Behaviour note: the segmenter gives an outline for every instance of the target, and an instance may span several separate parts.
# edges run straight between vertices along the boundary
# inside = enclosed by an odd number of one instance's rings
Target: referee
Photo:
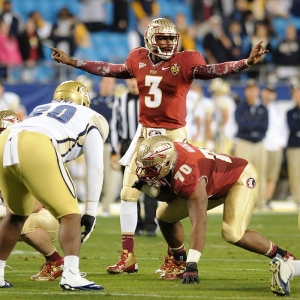
[[[117,157],[122,157],[126,152],[136,132],[138,126],[139,104],[139,97],[137,83],[135,78],[125,80],[127,87],[127,91],[122,94],[119,98],[115,97],[112,115],[111,124],[111,141],[113,150],[111,158],[112,158],[112,164],[116,165]],[[140,199],[138,202],[138,221],[135,233],[136,236],[141,236],[145,234],[146,236],[155,237],[157,228],[156,217],[156,210],[158,205],[158,201],[145,194],[144,195],[144,200],[145,216],[144,221],[141,217]],[[122,165],[122,171],[124,174],[125,167]]]

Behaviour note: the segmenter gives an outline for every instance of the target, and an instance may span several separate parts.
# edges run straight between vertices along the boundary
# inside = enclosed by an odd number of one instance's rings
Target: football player
[[[54,92],[53,99],[50,103],[38,106],[32,111],[27,119],[4,130],[0,136],[0,189],[10,212],[4,218],[0,224],[0,287],[10,287],[9,283],[4,279],[4,269],[6,261],[19,238],[23,227],[26,220],[33,210],[36,198],[60,223],[58,240],[64,255],[63,273],[60,282],[60,287],[65,290],[77,290],[96,291],[103,290],[103,287],[82,277],[79,271],[79,260],[80,244],[86,241],[95,227],[97,210],[103,181],[103,144],[107,137],[109,128],[107,122],[103,116],[90,109],[90,98],[87,88],[79,82],[73,81],[67,81],[60,84]],[[85,215],[81,216],[73,182],[64,164],[68,161],[74,160],[84,153],[87,170],[87,194]],[[81,226],[84,226],[84,230],[81,234]]]
[[[222,77],[239,72],[258,62],[266,52],[261,41],[254,48],[247,59],[212,65],[207,65],[200,52],[190,50],[177,53],[178,47],[179,35],[175,26],[171,21],[165,18],[158,18],[150,22],[144,33],[145,48],[141,47],[135,49],[130,52],[124,64],[116,64],[100,61],[90,61],[73,59],[57,48],[52,48],[51,58],[56,61],[85,71],[95,75],[122,79],[133,78],[137,79],[140,98],[139,125],[134,139],[125,156],[121,159],[120,164],[127,166],[123,178],[123,185],[120,196],[121,200],[120,217],[123,250],[117,263],[107,268],[108,273],[114,274],[123,272],[132,273],[137,272],[138,268],[137,262],[134,252],[134,234],[137,223],[137,202],[140,192],[131,188],[136,179],[135,170],[135,158],[136,150],[143,139],[155,134],[167,134],[173,141],[182,142],[187,136],[185,127],[186,109],[186,96],[194,79],[210,79],[218,77]]]
[[[30,277],[31,280],[42,281],[53,281],[62,274],[63,259],[58,252],[52,242],[58,239],[59,222],[50,214],[51,213],[40,204],[36,199],[33,211],[29,216],[24,225],[20,236],[20,240],[23,241],[44,255],[46,262],[41,267],[38,273]],[[2,110],[0,113],[0,133],[11,125],[21,122],[19,117],[13,110]],[[5,202],[2,199],[2,204],[0,200],[0,220],[2,220],[7,213],[11,213],[6,208]]]
[[[182,277],[182,283],[186,284],[199,282],[197,265],[201,257],[205,243],[207,220],[207,211],[220,205],[224,204],[223,213],[222,236],[225,241],[249,251],[260,254],[272,259],[278,255],[284,259],[296,259],[293,255],[267,239],[258,232],[248,229],[258,195],[258,174],[253,165],[244,159],[223,154],[217,154],[206,149],[194,146],[188,143],[174,142],[167,136],[162,135],[148,138],[143,141],[137,150],[136,165],[136,173],[139,179],[134,186],[143,192],[155,195],[158,200],[163,201],[157,210],[157,217],[159,226],[168,246],[168,254],[161,269],[161,279],[172,280]],[[187,257],[184,246],[184,231],[180,220],[189,217],[192,225],[190,236],[189,249]]]

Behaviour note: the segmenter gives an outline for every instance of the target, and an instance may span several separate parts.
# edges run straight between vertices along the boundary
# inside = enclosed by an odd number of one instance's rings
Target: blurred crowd
[[[286,84],[290,77],[299,76],[300,50],[300,0],[294,0],[148,0],[79,0],[75,1],[79,6],[79,10],[74,13],[71,7],[62,1],[55,17],[49,21],[43,14],[44,10],[35,9],[25,14],[14,9],[20,0],[1,0],[0,5],[0,78],[10,79],[14,76],[13,67],[21,67],[21,75],[17,79],[26,82],[38,81],[38,66],[42,64],[50,65],[49,58],[50,53],[48,46],[58,47],[71,56],[76,57],[80,48],[91,49],[95,46],[91,40],[91,36],[100,32],[122,33],[127,37],[128,47],[122,47],[130,50],[138,46],[143,46],[143,32],[151,19],[159,17],[166,17],[171,19],[175,24],[181,36],[180,50],[195,49],[201,52],[208,64],[219,63],[232,60],[238,60],[248,56],[254,44],[262,40],[264,45],[269,52],[259,63],[248,71],[230,78],[237,81],[252,78],[258,80],[262,83],[267,82]],[[57,73],[49,73],[50,80],[47,76],[42,77],[44,81],[57,79]],[[185,11],[176,10],[178,5],[189,9]],[[111,53],[117,49],[110,49]],[[72,76],[71,73],[64,76]],[[97,51],[102,52],[100,47]]]

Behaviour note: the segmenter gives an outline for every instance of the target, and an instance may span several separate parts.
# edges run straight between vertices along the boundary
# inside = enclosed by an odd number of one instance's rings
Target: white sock
[[[79,257],[74,255],[69,255],[64,257],[64,270],[70,270],[74,273],[79,273]]]
[[[120,212],[120,216],[121,232],[131,233],[134,234],[137,224],[137,202],[129,202],[122,200],[121,199]]]
[[[294,268],[294,270],[292,270],[293,274],[291,275],[298,277],[300,276],[300,261],[298,260],[288,260],[289,264],[290,267],[290,263]]]
[[[4,269],[6,265],[6,261],[0,260],[0,286],[3,286],[4,284]]]

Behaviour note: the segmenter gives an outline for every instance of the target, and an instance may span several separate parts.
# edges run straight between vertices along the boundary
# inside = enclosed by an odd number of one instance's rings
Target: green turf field
[[[138,259],[139,272],[135,274],[108,275],[106,271],[108,265],[116,263],[118,255],[117,250],[121,250],[121,243],[119,221],[119,217],[105,218],[98,218],[96,228],[88,241],[82,245],[81,255],[80,270],[88,273],[87,278],[105,287],[103,292],[72,292],[62,291],[59,286],[59,280],[51,282],[34,282],[29,280],[29,276],[37,273],[41,264],[44,262],[44,258],[24,243],[18,243],[7,263],[12,269],[6,268],[6,279],[15,285],[12,289],[0,289],[0,299],[112,299],[168,299],[258,299],[274,299],[279,298],[270,292],[270,272],[267,258],[246,251],[224,242],[220,234],[222,214],[208,214],[208,227],[206,247],[199,263],[200,284],[190,285],[182,285],[180,281],[167,282],[157,279],[160,277],[153,272],[162,264],[161,258],[165,256],[167,248],[160,233],[156,237],[136,237],[135,253]],[[253,217],[249,228],[260,232],[283,248],[287,248],[300,259],[300,234],[297,227],[297,213],[255,213]],[[300,299],[300,277],[295,277],[291,283],[291,299]],[[190,225],[189,221],[185,219],[184,224],[186,231],[186,242],[187,248]]]

